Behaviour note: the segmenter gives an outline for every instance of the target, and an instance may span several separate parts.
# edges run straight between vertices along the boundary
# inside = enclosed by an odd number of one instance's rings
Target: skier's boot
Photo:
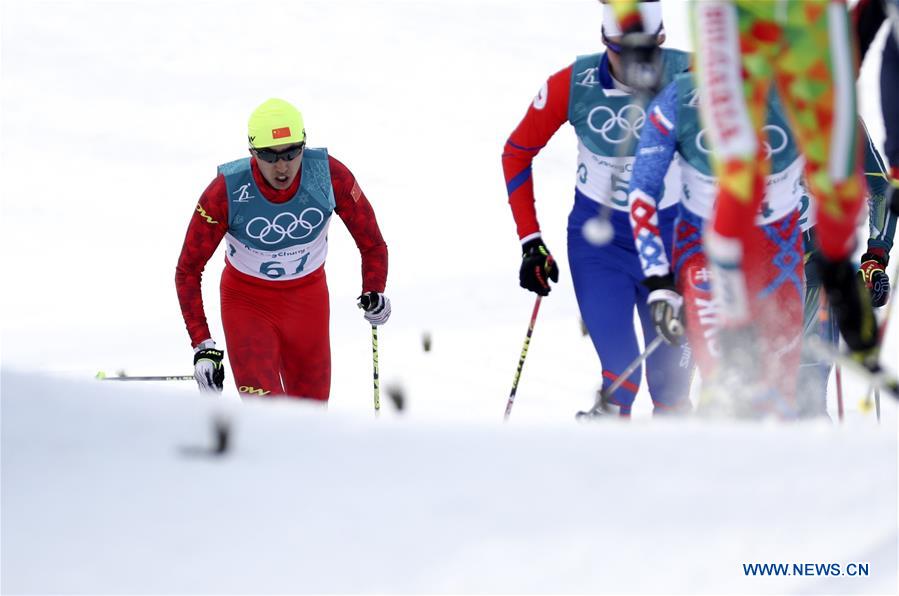
[[[594,400],[595,406],[589,410],[580,412],[575,416],[579,420],[588,420],[611,419],[616,420],[620,418],[621,407],[617,404],[611,402],[609,397],[603,394],[602,387],[596,391]]]

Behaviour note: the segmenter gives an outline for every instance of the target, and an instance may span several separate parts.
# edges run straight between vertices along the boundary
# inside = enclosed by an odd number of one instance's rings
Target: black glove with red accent
[[[862,255],[860,268],[858,274],[870,292],[872,305],[876,307],[884,306],[888,301],[890,290],[890,281],[886,271],[886,267],[888,262],[885,252],[881,249],[869,249],[869,251]]]
[[[559,270],[549,251],[540,238],[535,238],[524,243],[522,247],[523,251],[520,272],[520,286],[541,296],[547,296],[551,290],[549,281],[558,282],[559,276]]]

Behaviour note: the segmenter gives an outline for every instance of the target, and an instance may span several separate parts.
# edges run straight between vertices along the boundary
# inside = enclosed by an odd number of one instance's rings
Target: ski
[[[96,380],[107,381],[191,381],[196,379],[193,375],[169,375],[147,376],[131,376],[121,373],[116,376],[107,376],[105,372],[99,371],[95,376]]]

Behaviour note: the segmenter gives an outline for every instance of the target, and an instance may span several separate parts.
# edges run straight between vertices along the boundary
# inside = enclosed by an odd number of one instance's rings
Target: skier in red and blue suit
[[[633,241],[628,216],[627,190],[639,132],[645,121],[645,106],[620,80],[620,31],[610,5],[603,5],[603,39],[607,52],[578,57],[574,63],[549,77],[505,145],[502,161],[510,204],[523,251],[519,285],[544,297],[550,292],[550,281],[558,281],[559,269],[543,241],[535,207],[531,161],[566,121],[574,125],[579,147],[574,205],[568,220],[568,253],[573,283],[581,315],[601,362],[603,387],[609,387],[640,353],[632,316],[636,307],[641,323],[645,345],[657,336],[645,301],[650,290],[640,283],[644,277]],[[662,346],[647,359],[647,379],[655,413],[688,411],[689,378],[692,363],[688,346]],[[636,370],[609,399],[607,411],[617,411],[622,416],[629,416],[640,383],[641,369]],[[583,225],[602,209],[608,209],[614,233],[612,241],[600,247],[584,238]],[[661,49],[664,83],[689,67],[689,55],[679,50]],[[653,21],[658,45],[665,39],[658,2],[648,10],[648,18]],[[675,209],[660,210],[662,234],[671,240]],[[676,165],[671,171],[673,196],[678,189]]]

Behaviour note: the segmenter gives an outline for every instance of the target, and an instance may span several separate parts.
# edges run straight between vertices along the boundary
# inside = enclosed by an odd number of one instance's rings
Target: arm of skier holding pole
[[[526,114],[505,143],[502,160],[509,202],[522,246],[522,261],[519,274],[520,286],[545,297],[551,290],[549,281],[558,282],[559,270],[549,250],[543,242],[536,213],[532,169],[532,161],[554,134],[567,120],[572,68],[568,66],[550,77],[529,106]]]
[[[332,184],[335,198],[335,212],[345,224],[361,255],[362,291],[356,303],[363,309],[365,319],[375,326],[386,323],[391,313],[391,302],[384,294],[387,280],[388,264],[388,250],[380,230],[373,208],[350,170],[334,157],[329,157]]]
[[[647,120],[642,130],[635,161],[628,195],[630,218],[635,244],[646,279],[642,282],[651,290],[647,300],[657,332],[669,343],[679,344],[684,333],[683,318],[683,299],[676,290],[673,276],[659,228],[658,205],[664,190],[664,177],[674,157],[676,148],[676,128],[677,98],[676,83],[670,83],[647,108]]]
[[[178,298],[194,352],[195,377],[202,391],[222,391],[224,378],[224,351],[216,349],[215,341],[211,337],[203,305],[201,284],[203,271],[228,229],[227,193],[224,177],[219,175],[211,182],[202,195],[191,218],[176,268],[175,281]]]

